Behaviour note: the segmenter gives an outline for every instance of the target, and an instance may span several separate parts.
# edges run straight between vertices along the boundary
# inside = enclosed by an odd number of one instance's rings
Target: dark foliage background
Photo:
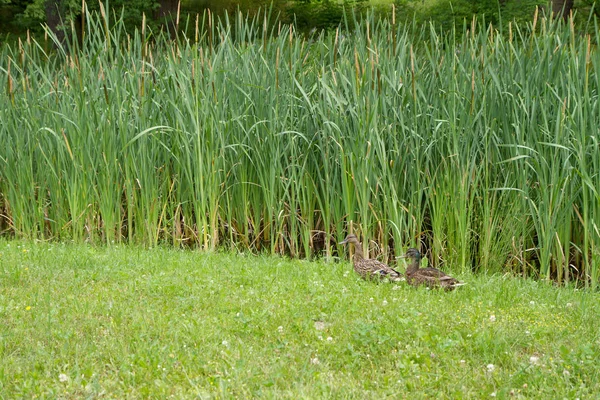
[[[253,14],[268,8],[284,23],[295,23],[298,30],[305,31],[333,28],[339,25],[349,13],[359,14],[371,10],[380,15],[390,15],[393,3],[396,8],[396,15],[399,20],[415,20],[421,24],[432,22],[437,29],[446,30],[451,29],[457,23],[461,25],[476,15],[497,27],[506,27],[510,21],[526,22],[531,20],[537,6],[543,12],[549,13],[564,6],[575,11],[577,16],[576,23],[582,27],[591,15],[600,16],[593,0],[399,0],[213,0],[183,0],[181,4],[180,14],[184,22],[186,15],[200,14],[208,9],[217,14],[232,13],[240,10],[245,13]],[[0,0],[0,34],[22,35],[28,30],[35,34],[43,33],[42,24],[47,22],[53,28],[49,12],[57,11],[62,20],[76,19],[81,14],[82,0]],[[142,15],[145,14],[151,27],[155,28],[167,24],[173,20],[177,12],[178,0],[113,0],[108,2],[110,8],[119,12],[124,12],[125,21],[133,29],[141,24]],[[90,10],[99,10],[99,0],[89,0],[85,3]]]

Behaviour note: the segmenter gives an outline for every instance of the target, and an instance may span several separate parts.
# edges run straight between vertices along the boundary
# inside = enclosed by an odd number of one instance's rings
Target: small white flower
[[[566,307],[572,307],[573,305],[573,304],[569,302],[570,303],[566,303]]]
[[[343,275],[343,277],[347,277],[349,275],[349,271],[345,271]]]
[[[566,377],[570,376],[570,372],[566,369],[564,370],[563,371],[563,375]]]
[[[370,302],[374,302],[374,298],[371,297],[369,300]]]
[[[62,373],[60,373],[58,378],[60,382],[66,382],[70,379],[69,378],[66,374]]]
[[[495,315],[491,315],[489,318],[490,322],[495,322],[496,320],[496,319]]]
[[[493,372],[495,370],[495,366],[492,364],[488,364],[486,367],[488,372]]]
[[[311,358],[310,361],[311,364],[316,365],[320,364],[320,362],[318,358],[318,357],[314,356],[316,357]]]
[[[468,339],[469,338],[472,337],[472,334],[467,334]]]
[[[531,356],[529,360],[531,364],[536,365],[539,363],[539,357],[535,356]]]
[[[496,397],[496,392],[493,392],[489,395],[492,397]]]
[[[284,326],[279,326],[277,329],[279,333],[283,333],[284,328],[282,327]]]
[[[330,335],[329,338],[328,336],[326,340],[329,342],[332,342],[333,340],[333,339]]]
[[[460,364],[464,364],[467,362],[463,359],[461,359],[460,362]]]
[[[400,286],[396,285],[394,286],[393,286],[392,290],[399,290],[400,288]]]
[[[223,340],[222,343],[223,346],[228,347],[228,345],[229,345],[227,340]]]
[[[383,300],[382,305],[385,306],[388,304],[387,300]]]
[[[526,330],[525,333],[527,335],[531,334],[530,333],[530,331]]]
[[[535,305],[535,301],[530,301],[530,305],[533,305],[531,306]]]

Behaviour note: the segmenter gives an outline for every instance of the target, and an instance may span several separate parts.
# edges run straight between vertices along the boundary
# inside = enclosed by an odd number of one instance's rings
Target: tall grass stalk
[[[433,27],[422,29],[371,16],[309,37],[297,34],[293,26],[281,25],[266,13],[255,18],[239,14],[219,20],[209,12],[186,23],[195,27],[193,37],[178,36],[175,40],[145,27],[128,36],[121,17],[102,9],[100,15],[86,15],[83,39],[60,44],[55,52],[30,39],[15,48],[3,47],[0,62],[0,188],[1,228],[5,234],[43,239],[156,244],[163,242],[211,250],[223,245],[238,250],[265,251],[300,257],[339,255],[338,240],[350,231],[362,236],[365,253],[389,260],[410,245],[423,248],[433,264],[449,270],[512,270],[567,282],[577,278],[596,286],[600,261],[600,148],[598,144],[600,59],[589,37],[579,37],[568,24],[537,18],[531,26],[510,25],[508,38],[476,20],[442,36]]]

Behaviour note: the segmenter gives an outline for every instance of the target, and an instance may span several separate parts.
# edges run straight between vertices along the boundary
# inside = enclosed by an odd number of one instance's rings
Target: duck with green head
[[[354,244],[355,252],[353,261],[354,271],[364,279],[380,279],[387,278],[391,281],[398,281],[402,280],[402,274],[385,264],[375,259],[371,259],[365,258],[362,250],[362,246],[355,234],[350,234],[339,244]]]
[[[406,258],[412,260],[406,269],[406,282],[414,286],[425,285],[431,288],[436,288],[441,287],[447,290],[452,290],[465,284],[437,269],[432,267],[420,268],[420,265],[422,257],[421,253],[415,248],[409,248],[404,256],[398,258]]]

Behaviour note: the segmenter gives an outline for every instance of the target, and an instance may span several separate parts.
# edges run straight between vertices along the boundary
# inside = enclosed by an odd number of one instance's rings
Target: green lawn
[[[272,257],[127,247],[97,248],[85,245],[42,244],[0,241],[0,398],[159,398],[378,398],[510,398],[592,398],[600,392],[599,309],[598,294],[503,276],[458,276],[470,283],[453,292],[432,291],[391,284],[375,284],[356,279],[349,262],[331,263],[288,260]]]

